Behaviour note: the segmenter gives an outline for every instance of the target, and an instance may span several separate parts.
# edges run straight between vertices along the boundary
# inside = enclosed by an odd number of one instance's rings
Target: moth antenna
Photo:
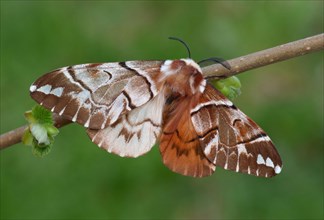
[[[182,39],[175,37],[170,37],[167,39],[176,40],[182,43],[186,48],[188,53],[188,57],[191,58],[191,54],[190,50],[188,46]]]
[[[211,61],[221,64],[222,66],[229,70],[231,70],[231,67],[229,63],[225,60],[221,58],[214,57],[210,57],[212,58],[209,58],[202,60],[198,62],[199,65],[204,62]]]

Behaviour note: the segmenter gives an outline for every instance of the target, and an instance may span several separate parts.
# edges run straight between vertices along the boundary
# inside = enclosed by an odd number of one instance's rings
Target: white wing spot
[[[275,168],[275,173],[278,174],[281,172],[282,169],[278,164]]]
[[[85,128],[89,127],[90,120],[91,116],[89,116],[89,117],[85,124],[84,123],[84,127],[87,127]]]
[[[274,168],[274,165],[272,160],[268,157],[266,160],[266,166]]]
[[[38,92],[41,92],[45,94],[49,94],[51,90],[52,86],[50,85],[47,85],[43,86],[37,89]]]
[[[245,145],[243,144],[239,144],[237,147],[238,153],[238,158],[242,152],[243,153],[247,155],[247,151]]]
[[[77,111],[72,119],[73,122],[75,122],[77,118],[78,112],[79,111]]]
[[[104,139],[102,139],[98,144],[99,147],[102,148],[102,144],[104,143]],[[95,135],[95,137],[96,137],[96,136]]]
[[[228,169],[228,161],[226,161],[224,168],[224,169]]]
[[[66,108],[66,105],[59,113],[60,116],[63,114]]]
[[[264,159],[261,154],[258,154],[257,159],[257,164],[266,164],[266,161],[265,163]]]
[[[30,92],[34,92],[37,88],[35,85],[31,85],[30,88]]]
[[[63,87],[58,87],[54,89],[49,93],[52,94],[58,97],[61,97],[64,89]]]
[[[239,159],[238,159],[236,168],[236,172],[239,172]]]

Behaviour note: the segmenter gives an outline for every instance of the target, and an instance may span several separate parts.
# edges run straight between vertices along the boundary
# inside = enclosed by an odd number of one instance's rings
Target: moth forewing
[[[84,64],[65,67],[51,72],[41,77],[32,84],[30,88],[31,97],[46,108],[54,112],[91,129],[102,129],[116,122],[120,116],[144,104],[153,98],[161,85],[153,80],[158,77],[160,67],[163,61],[127,61],[129,62],[111,63]]]

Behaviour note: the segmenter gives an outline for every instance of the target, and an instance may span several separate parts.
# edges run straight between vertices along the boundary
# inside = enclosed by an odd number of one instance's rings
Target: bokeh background
[[[284,167],[281,174],[271,179],[264,179],[218,169],[212,177],[195,179],[172,173],[163,165],[157,148],[137,159],[128,159],[109,154],[92,144],[82,127],[74,124],[61,129],[51,153],[43,159],[32,155],[30,147],[20,144],[1,151],[1,219],[99,219],[103,218],[120,219],[276,219],[323,219],[323,51],[312,54],[253,70],[239,75],[242,83],[242,95],[235,100],[236,105],[259,124],[273,140],[283,159]],[[78,63],[157,59],[175,59],[187,56],[185,49],[178,43],[168,40],[167,36],[178,36],[189,44],[195,61],[214,56],[229,59],[324,32],[323,31],[323,1],[170,1],[166,2],[132,1],[76,1],[1,1],[1,133],[25,124],[23,113],[36,104],[29,96],[29,85],[41,75],[56,68]]]

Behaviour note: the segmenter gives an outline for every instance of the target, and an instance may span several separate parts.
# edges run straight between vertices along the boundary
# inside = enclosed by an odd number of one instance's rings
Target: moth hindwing
[[[75,65],[55,70],[42,76],[31,85],[30,89],[31,97],[46,108],[87,128],[87,132],[93,142],[103,149],[121,156],[130,157],[137,157],[149,151],[155,143],[158,143],[164,164],[173,171],[187,176],[200,177],[211,175],[215,170],[216,166],[229,170],[265,177],[271,177],[281,172],[282,164],[280,157],[271,140],[259,126],[238,109],[218,91],[210,85],[206,83],[199,65],[189,58],[178,60],[154,61],[134,61]]]

